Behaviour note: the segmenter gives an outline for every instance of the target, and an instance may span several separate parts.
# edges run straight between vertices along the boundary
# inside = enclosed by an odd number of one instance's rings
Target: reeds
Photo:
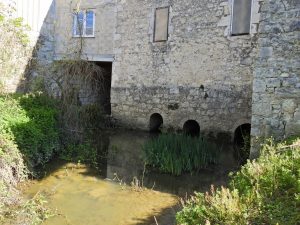
[[[162,134],[156,138],[151,140],[145,144],[143,148],[145,153],[145,157],[147,164],[153,167],[157,168],[162,172],[170,173],[175,175],[179,175],[185,172],[193,172],[206,167],[210,164],[219,162],[218,161],[219,150],[216,145],[207,141],[202,137],[193,137],[181,134]]]

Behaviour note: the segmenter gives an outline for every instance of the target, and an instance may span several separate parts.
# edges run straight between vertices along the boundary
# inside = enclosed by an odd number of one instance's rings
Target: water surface
[[[108,153],[107,160],[99,156],[98,170],[92,168],[79,163],[73,164],[58,160],[53,161],[50,165],[44,178],[40,180],[32,182],[27,189],[25,193],[29,198],[40,192],[45,192],[48,196],[49,206],[57,211],[59,215],[46,221],[45,224],[54,225],[66,224],[83,225],[107,225],[156,224],[156,220],[159,225],[170,225],[175,224],[175,214],[180,208],[179,199],[193,193],[195,191],[208,191],[212,183],[215,186],[226,185],[228,172],[236,168],[236,163],[232,156],[232,152],[229,145],[222,150],[220,164],[209,169],[203,170],[196,174],[186,174],[177,177],[166,174],[162,174],[145,170],[143,159],[142,144],[150,138],[149,133],[130,131],[121,131],[108,134],[110,135],[98,137],[105,149]]]

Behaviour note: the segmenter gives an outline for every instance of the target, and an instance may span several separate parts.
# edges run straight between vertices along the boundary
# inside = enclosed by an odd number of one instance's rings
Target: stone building
[[[156,129],[160,126],[169,129],[192,131],[215,137],[222,137],[229,141],[233,141],[235,135],[239,134],[239,128],[249,131],[252,124],[252,136],[261,137],[273,135],[279,137],[300,133],[300,117],[299,30],[300,5],[298,0],[135,0],[82,0],[80,6],[77,1],[53,0],[41,30],[38,57],[41,63],[72,58],[79,50],[83,59],[94,62],[107,70],[111,75],[107,77],[110,90],[105,94],[106,104],[110,106],[109,112],[118,125],[146,130]],[[93,103],[96,99],[89,97],[91,93],[88,87],[82,87],[78,96],[83,104]]]
[[[261,13],[258,44],[259,44],[259,53],[255,64],[253,76],[254,78],[252,104],[252,134],[254,146],[256,141],[254,137],[268,137],[272,136],[281,138],[300,134],[300,1],[296,0],[277,1],[275,0],[266,0],[262,6],[260,11]],[[257,156],[254,147],[252,150],[253,157]]]

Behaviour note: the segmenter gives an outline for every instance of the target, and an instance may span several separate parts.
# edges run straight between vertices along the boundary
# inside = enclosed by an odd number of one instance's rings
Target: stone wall
[[[296,0],[265,0],[261,12],[261,19],[259,33],[259,55],[255,65],[253,91],[252,130],[252,136],[257,138],[273,136],[277,138],[283,138],[292,135],[300,134],[300,44],[299,40],[300,34],[300,2]],[[253,158],[256,154],[256,144],[257,140],[253,137]]]
[[[111,114],[110,113],[110,100],[111,63],[113,60],[113,50],[115,26],[115,6],[115,0],[100,0],[96,1],[90,0],[81,1],[61,0],[56,0],[56,6],[55,29],[53,33],[55,38],[54,54],[53,59],[56,61],[70,59],[78,59],[79,52],[82,59],[95,63],[108,62],[110,63],[100,66],[103,70],[105,75],[105,79],[103,83],[99,84],[100,77],[97,81],[92,81],[84,77],[88,74],[82,74],[82,76],[74,79],[70,84],[75,93],[79,105],[102,104],[104,112]],[[92,10],[95,14],[95,33],[94,37],[74,37],[73,33],[74,13],[77,9],[82,10]],[[107,88],[107,83],[110,86]]]
[[[195,120],[199,123],[202,133],[211,134],[226,133],[231,135],[239,125],[251,122],[252,79],[253,69],[253,63],[256,53],[256,35],[258,26],[260,1],[254,0],[252,14],[251,35],[235,36],[230,36],[231,1],[217,0],[195,0],[191,1],[173,0],[154,1],[150,0],[141,1],[127,0],[119,0],[117,6],[117,26],[114,47],[115,60],[113,65],[112,84],[112,115],[119,123],[133,128],[148,129],[150,114],[157,113],[162,114],[164,121],[164,126],[168,128],[181,129],[186,120]],[[155,8],[170,6],[169,31],[169,37],[167,42],[153,42],[153,33]]]
[[[25,91],[39,89],[42,84],[40,82],[46,82],[45,84],[46,89],[50,94],[55,95],[57,94],[57,86],[53,78],[52,70],[50,69],[54,60],[55,38],[55,34],[56,2],[55,0],[46,0],[44,7],[47,5],[47,8],[45,8],[43,10],[45,14],[41,19],[43,21],[38,21],[39,26],[39,30],[33,30],[31,38],[35,44],[32,56],[32,59],[28,63],[26,74],[26,79],[23,85],[18,89],[25,89]],[[42,1],[39,5],[43,5]]]
[[[82,53],[82,57],[91,61],[102,61],[113,60],[113,50],[115,27],[115,20],[116,16],[115,11],[116,6],[115,4],[115,0],[96,0],[98,1],[90,0],[81,1],[61,0],[56,0],[56,21],[55,36],[56,40],[55,51],[55,58],[60,59],[68,57],[75,53],[79,53],[81,42],[83,43]],[[79,3],[79,9],[83,10],[90,9],[94,11],[95,15],[95,36],[83,38],[73,37],[73,14],[76,9]]]
[[[26,47],[17,43],[13,47],[15,52],[10,59],[11,62],[15,64],[15,71],[11,70],[11,75],[6,79],[5,86],[5,91],[10,92],[23,91],[28,88],[29,84],[27,78],[31,79],[42,74],[41,71],[45,65],[51,63],[53,59],[54,47],[54,33],[55,11],[55,4],[54,0],[29,0],[25,1],[21,0],[0,0],[0,3],[4,3],[10,12],[8,16],[15,18],[23,18],[24,32],[28,36],[29,42]],[[12,43],[2,43],[8,48],[10,48]],[[15,37],[11,37],[11,42],[13,42]],[[6,32],[8,38],[10,34]]]
[[[230,31],[232,0],[146,0],[142,1],[132,0],[103,0],[97,1],[87,0],[81,2],[81,9],[93,9],[96,14],[95,38],[84,38],[83,56],[90,61],[113,61],[111,99],[112,115],[120,125],[148,130],[150,116],[155,113],[161,114],[164,120],[164,127],[168,128],[181,129],[186,120],[195,120],[199,123],[202,133],[216,136],[224,133],[231,136],[240,124],[252,123],[252,137],[262,137],[271,136],[282,137],[299,133],[300,125],[299,92],[300,88],[299,73],[299,0],[253,0],[250,35],[232,36]],[[53,0],[41,27],[37,47],[36,60],[41,71],[35,69],[31,70],[33,78],[43,73],[50,83],[52,74],[47,74],[47,65],[75,52],[79,39],[72,37],[73,20],[72,13],[78,1]],[[160,7],[170,7],[168,42],[153,42],[155,9]],[[94,101],[90,94],[90,87],[82,87],[79,97],[84,105]],[[55,92],[55,84],[48,86],[54,89],[49,91]]]

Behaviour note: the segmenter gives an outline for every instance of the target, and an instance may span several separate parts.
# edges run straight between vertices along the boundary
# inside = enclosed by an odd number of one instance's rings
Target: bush
[[[50,160],[55,152],[59,149],[58,115],[57,102],[42,94],[29,94],[22,96],[12,96],[0,97],[0,136],[5,134],[8,139],[12,140],[17,144],[18,148],[23,155],[28,166],[32,168],[33,167],[44,164]]]
[[[179,175],[184,172],[191,172],[207,166],[212,163],[217,163],[218,159],[219,152],[214,144],[208,142],[201,137],[193,137],[185,135],[177,134],[162,134],[157,138],[150,141],[145,144],[143,148],[145,153],[145,159],[147,164],[154,167],[159,169],[160,171],[170,173],[175,175]]]
[[[300,139],[294,141],[292,146],[284,147],[285,143],[276,145],[271,141],[262,148],[261,155],[258,159],[248,163],[242,167],[240,171],[232,175],[229,188],[223,188],[215,190],[213,187],[211,193],[202,194],[198,193],[185,203],[182,211],[177,214],[177,220],[179,224],[189,225],[200,224],[279,224],[292,225],[297,224],[300,220],[299,208],[300,206],[300,185],[299,181],[300,165]]]
[[[43,165],[50,160],[53,155],[59,148],[59,136],[57,120],[58,112],[55,101],[42,94],[29,94],[22,96],[15,95],[7,96],[0,96],[0,201],[0,224],[4,219],[6,220],[22,214],[28,204],[23,207],[18,194],[17,185],[20,181],[26,180],[28,172],[28,167],[32,169],[34,166]],[[34,213],[42,217],[43,212],[35,212],[33,208],[28,215]],[[9,206],[13,206],[13,211]],[[22,210],[16,213],[16,210]],[[25,214],[24,219],[28,216]]]

